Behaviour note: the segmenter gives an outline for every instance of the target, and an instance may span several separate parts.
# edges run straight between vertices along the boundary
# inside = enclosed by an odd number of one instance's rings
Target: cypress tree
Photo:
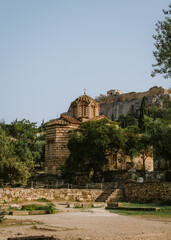
[[[146,100],[145,96],[144,96],[141,103],[140,112],[139,119],[138,123],[139,123],[140,132],[143,133],[145,130],[145,122],[144,117],[146,113]]]

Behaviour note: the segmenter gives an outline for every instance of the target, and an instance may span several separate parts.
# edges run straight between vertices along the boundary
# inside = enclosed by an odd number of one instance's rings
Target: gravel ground
[[[94,208],[86,210],[68,208],[62,203],[57,203],[57,208],[62,211],[56,214],[50,215],[43,215],[21,216],[8,216],[7,219],[13,219],[25,221],[40,221],[44,223],[43,225],[36,224],[32,225],[22,225],[20,224],[12,226],[4,227],[0,227],[0,240],[7,240],[8,237],[27,236],[38,236],[36,235],[52,236],[64,240],[74,240],[78,239],[91,240],[136,240],[171,240],[171,222],[164,220],[157,220],[144,219],[139,217],[127,216],[123,216],[108,212],[103,208]]]

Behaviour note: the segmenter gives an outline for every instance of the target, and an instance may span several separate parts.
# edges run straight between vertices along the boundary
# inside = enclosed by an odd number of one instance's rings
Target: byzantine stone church
[[[45,156],[45,173],[54,174],[60,174],[61,169],[69,155],[69,151],[67,146],[68,142],[68,139],[70,131],[76,129],[84,122],[92,120],[99,120],[105,117],[103,116],[99,116],[99,103],[89,96],[85,94],[80,96],[72,102],[67,113],[65,114],[61,114],[60,118],[52,120],[47,124],[46,129],[46,133]]]
[[[81,124],[87,121],[94,121],[99,120],[106,117],[103,115],[99,115],[99,103],[89,96],[85,94],[80,96],[72,102],[67,113],[61,114],[60,118],[51,120],[49,122],[46,126],[46,132],[45,155],[45,174],[56,174],[60,176],[62,167],[65,163],[66,160],[69,156],[70,152],[67,146],[70,132],[75,129],[79,128]],[[131,160],[127,155],[126,161],[122,162],[117,161],[117,163],[115,159],[109,157],[107,167],[106,165],[106,170],[126,170],[130,168]],[[141,156],[134,159],[134,165],[137,170],[143,170],[143,164]],[[149,157],[146,160],[146,170],[153,170],[153,158]],[[115,122],[116,125],[119,125],[119,123]]]

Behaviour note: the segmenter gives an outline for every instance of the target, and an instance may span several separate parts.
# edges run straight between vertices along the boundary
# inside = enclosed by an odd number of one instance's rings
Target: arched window
[[[77,117],[77,106],[74,106],[73,109],[73,116],[76,117]]]
[[[81,106],[81,115],[82,117],[86,117],[87,115],[87,104],[86,103],[82,103]]]
[[[92,117],[95,117],[95,106],[93,106],[95,105],[91,106],[91,113]]]

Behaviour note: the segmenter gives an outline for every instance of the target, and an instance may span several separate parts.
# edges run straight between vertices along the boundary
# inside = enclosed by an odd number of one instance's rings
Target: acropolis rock
[[[143,97],[145,96],[146,98],[146,103],[147,109],[151,109],[149,108],[153,106],[161,107],[163,99],[167,96],[171,98],[171,89],[168,90],[161,87],[156,86],[151,88],[148,91],[144,92],[135,92],[123,93],[119,90],[109,90],[106,95],[101,94],[97,99],[99,101],[100,107],[100,115],[103,115],[110,119],[118,119],[118,117],[122,114],[127,114],[131,109],[133,105],[134,108],[134,112],[139,111]]]

